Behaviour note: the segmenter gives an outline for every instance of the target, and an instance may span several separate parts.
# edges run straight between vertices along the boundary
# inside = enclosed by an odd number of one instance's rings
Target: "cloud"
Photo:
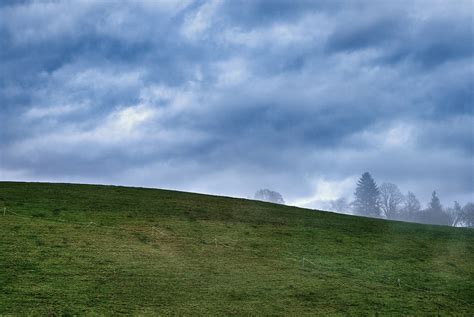
[[[357,177],[353,176],[352,177],[348,177],[342,180],[332,181],[327,180],[322,177],[317,179],[314,184],[315,190],[311,196],[303,198],[290,202],[289,204],[298,206],[302,206],[308,208],[319,208],[323,209],[328,207],[328,202],[335,200],[342,197],[348,199],[352,199],[352,197],[347,197],[349,193],[353,190],[354,183],[357,181]]]
[[[25,117],[29,119],[42,119],[46,117],[53,117],[62,116],[68,114],[77,110],[75,106],[69,105],[65,105],[63,106],[40,107],[35,107],[31,108],[25,113]]]
[[[258,188],[270,188],[281,192],[287,202],[316,207],[337,196],[352,197],[354,179],[366,170],[371,171],[379,183],[389,181],[398,184],[403,191],[412,190],[425,200],[434,188],[448,202],[455,199],[465,202],[474,194],[473,148],[473,59],[472,1],[447,2],[418,0],[410,3],[361,1],[279,1],[145,1],[107,4],[83,1],[28,1],[7,3],[0,7],[0,95],[2,134],[0,140],[0,179],[11,179],[96,182],[160,187],[244,197],[252,196]]]
[[[213,18],[216,11],[221,4],[221,1],[217,0],[212,0],[203,4],[196,10],[192,12],[188,13],[181,28],[181,32],[186,39],[192,40],[196,40],[200,38],[203,33],[209,28],[212,23]]]

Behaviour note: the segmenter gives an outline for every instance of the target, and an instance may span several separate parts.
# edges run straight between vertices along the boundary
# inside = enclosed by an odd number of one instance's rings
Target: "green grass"
[[[388,221],[314,211],[253,201],[162,190],[109,186],[0,182],[0,314],[32,315],[114,315],[122,313],[140,315],[173,314],[184,315],[261,315],[365,315],[474,314],[474,230]]]

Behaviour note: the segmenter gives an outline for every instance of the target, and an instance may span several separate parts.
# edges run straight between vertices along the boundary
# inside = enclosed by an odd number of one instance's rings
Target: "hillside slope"
[[[376,313],[414,314],[427,313],[474,314],[474,230],[403,223],[334,214],[247,200],[152,189],[86,185],[0,182],[0,314],[109,314],[128,313],[149,315],[160,314],[272,314],[312,315]]]

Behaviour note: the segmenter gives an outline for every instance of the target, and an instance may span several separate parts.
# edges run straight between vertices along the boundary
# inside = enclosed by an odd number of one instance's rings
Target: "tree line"
[[[463,226],[474,227],[474,203],[468,203],[462,206],[456,201],[449,207],[443,207],[436,191],[433,191],[430,202],[426,208],[422,208],[421,204],[414,193],[409,191],[406,195],[402,194],[397,185],[390,183],[384,183],[378,186],[372,177],[369,172],[365,172],[358,181],[354,195],[354,201],[349,203],[344,197],[331,202],[331,206],[334,211],[346,212],[351,210],[355,214],[365,216],[431,224],[454,226]]]

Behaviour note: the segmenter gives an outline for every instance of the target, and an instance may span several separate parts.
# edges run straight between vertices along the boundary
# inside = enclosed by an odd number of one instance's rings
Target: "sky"
[[[434,189],[446,207],[455,200],[466,203],[474,198],[474,0],[328,1],[305,0],[199,1],[186,0],[112,1],[68,1],[0,1],[0,180],[94,183],[163,188],[239,197],[251,197],[261,187],[280,192],[288,204],[316,208],[323,208],[328,201],[340,197],[352,199],[356,181],[364,171],[369,171],[378,184],[389,182],[397,184],[403,192],[413,191],[425,206]]]

